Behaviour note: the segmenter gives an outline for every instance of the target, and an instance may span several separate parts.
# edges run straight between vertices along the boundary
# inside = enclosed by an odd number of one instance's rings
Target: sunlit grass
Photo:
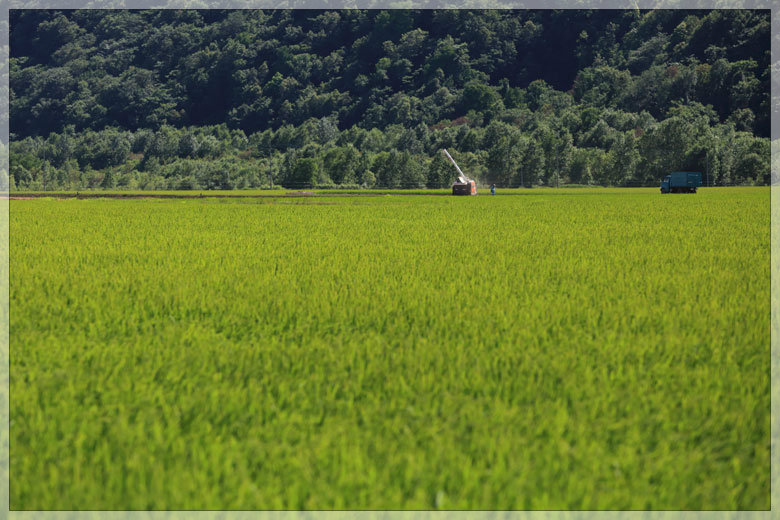
[[[59,200],[11,201],[11,509],[433,509],[765,509],[769,507],[769,269],[769,188],[701,190],[697,195],[660,195],[657,190],[516,190],[530,196],[425,197],[323,197],[289,200]]]

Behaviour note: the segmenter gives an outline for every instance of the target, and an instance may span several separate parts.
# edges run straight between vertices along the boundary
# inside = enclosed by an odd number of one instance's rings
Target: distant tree
[[[426,188],[445,188],[450,186],[456,174],[452,164],[441,154],[435,154],[428,166],[426,177]]]
[[[491,86],[475,81],[471,81],[465,87],[461,95],[459,106],[461,113],[466,113],[470,110],[481,112],[488,115],[490,117],[494,117],[504,109],[504,105],[500,95]]]
[[[398,161],[399,155],[397,150],[393,149],[392,152],[381,152],[376,155],[371,166],[371,171],[375,173],[376,179],[376,186],[380,188],[396,188],[400,187],[400,173]]]
[[[546,169],[546,177],[545,182],[549,185],[559,186],[561,180],[561,176],[566,172],[573,148],[573,140],[571,134],[566,130],[558,132],[546,126],[541,126],[534,135],[544,152]]]
[[[526,141],[525,149],[522,154],[520,164],[513,183],[516,186],[529,187],[537,185],[541,180],[544,175],[545,169],[545,158],[543,149],[536,139],[531,138]]]
[[[621,71],[608,66],[585,68],[578,73],[574,81],[573,94],[575,99],[587,104],[601,107],[610,106],[616,106],[620,97],[629,87],[631,83],[631,74],[627,71]]]
[[[163,164],[177,155],[179,148],[179,136],[176,130],[172,127],[168,125],[164,125],[155,133],[148,146],[145,151],[145,155],[158,158]]]
[[[423,163],[416,159],[413,155],[405,151],[400,153],[398,168],[399,170],[399,179],[400,187],[405,189],[424,188],[426,183]]]
[[[113,168],[107,168],[104,175],[103,179],[101,183],[101,187],[107,189],[112,189],[116,187],[117,181],[116,177],[116,173]]]
[[[630,183],[641,184],[642,180],[636,178],[636,170],[640,160],[640,157],[634,133],[630,131],[619,135],[609,152],[611,164],[606,179],[610,184],[615,185]]]
[[[316,160],[312,158],[301,158],[296,160],[295,164],[290,175],[282,183],[285,188],[291,188],[295,189],[306,188],[311,188],[317,183],[319,171],[319,167]]]
[[[376,181],[376,177],[374,173],[370,170],[364,170],[359,180],[361,185],[367,188],[371,188],[375,186]]]
[[[511,185],[516,177],[522,152],[520,145],[519,134],[514,131],[510,131],[505,134],[498,137],[489,149],[486,163],[488,175],[487,182],[494,183],[502,187]]]
[[[769,183],[770,170],[767,161],[756,153],[750,153],[743,156],[737,165],[737,170],[745,181],[752,183],[765,184]]]
[[[755,117],[752,111],[748,108],[742,108],[735,111],[729,116],[728,121],[732,123],[737,131],[742,131],[751,132],[755,122]]]
[[[206,135],[198,139],[199,146],[197,150],[197,156],[204,158],[212,158],[216,157],[221,153],[220,144],[217,138],[212,135]]]
[[[361,162],[360,158],[360,154],[356,148],[350,144],[346,146],[333,148],[327,151],[323,157],[323,169],[327,176],[336,184],[349,184],[357,181]]]
[[[593,183],[593,177],[592,166],[590,158],[590,149],[584,148],[574,148],[572,151],[572,159],[569,166],[569,173],[570,181],[575,184],[589,184]]]
[[[317,120],[314,126],[313,133],[313,137],[314,141],[320,144],[325,144],[335,139],[338,135],[337,121],[333,118],[322,118]]]
[[[197,155],[200,144],[197,138],[190,132],[186,132],[179,137],[177,154],[181,157],[195,158]]]

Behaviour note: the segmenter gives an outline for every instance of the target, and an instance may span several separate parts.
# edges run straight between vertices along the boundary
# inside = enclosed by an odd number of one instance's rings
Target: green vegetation
[[[342,10],[202,10],[12,10],[10,14],[10,178],[11,189],[215,189],[260,188],[275,183],[288,187],[413,188],[448,186],[454,176],[437,155],[439,148],[449,148],[468,174],[484,183],[508,187],[550,185],[562,183],[632,186],[656,185],[664,174],[676,170],[703,171],[712,185],[769,184],[770,10],[674,10]]]
[[[687,196],[660,196],[656,190],[525,190],[489,197],[407,196],[115,201],[111,200],[11,201],[11,313],[10,504],[12,509],[284,508],[677,509],[768,509],[770,488],[769,273],[769,188],[724,188]]]

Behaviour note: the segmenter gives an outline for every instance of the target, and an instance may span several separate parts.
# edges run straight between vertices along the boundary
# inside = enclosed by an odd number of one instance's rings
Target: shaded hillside
[[[10,122],[13,144],[11,151],[17,185],[29,184],[48,173],[59,179],[68,159],[77,170],[119,168],[118,174],[151,171],[177,161],[233,161],[237,166],[219,166],[239,176],[239,167],[264,161],[264,172],[256,178],[221,185],[259,185],[267,176],[302,184],[371,184],[383,167],[376,153],[403,153],[424,162],[419,173],[399,172],[399,185],[447,184],[431,171],[436,148],[447,145],[472,156],[462,158],[483,181],[529,185],[563,177],[572,182],[645,183],[672,168],[713,168],[723,182],[762,181],[768,164],[769,112],[769,11],[732,10],[714,11],[661,10],[648,12],[600,10],[530,11],[409,10],[75,11],[11,10]],[[335,158],[353,154],[356,174],[334,180]],[[298,159],[314,159],[308,174],[294,175]],[[671,154],[664,150],[677,132],[687,140]],[[728,159],[714,143],[730,142],[735,156]],[[181,171],[153,174],[179,178]]]

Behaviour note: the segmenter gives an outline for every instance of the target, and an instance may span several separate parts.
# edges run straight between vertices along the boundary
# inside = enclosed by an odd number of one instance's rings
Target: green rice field
[[[695,195],[662,195],[655,189],[500,190],[497,196],[390,195],[134,200],[10,200],[10,508],[18,509],[769,509],[770,484],[770,188],[704,188]]]

